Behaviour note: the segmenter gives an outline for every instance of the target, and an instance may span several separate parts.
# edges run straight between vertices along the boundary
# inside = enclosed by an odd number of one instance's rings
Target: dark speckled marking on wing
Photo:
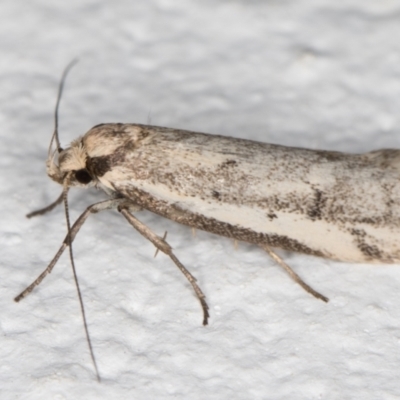
[[[176,222],[192,227],[222,236],[256,244],[264,243],[287,250],[322,257],[329,257],[330,255],[311,248],[301,243],[286,236],[271,234],[270,235],[256,232],[239,226],[234,226],[203,215],[185,210],[176,205],[167,203],[161,200],[156,199],[149,194],[136,188],[128,187],[118,189],[118,193],[130,199],[133,199],[136,204],[145,209],[165,217]]]

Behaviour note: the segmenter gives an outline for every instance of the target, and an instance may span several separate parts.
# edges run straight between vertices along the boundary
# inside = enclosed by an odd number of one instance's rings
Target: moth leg
[[[267,252],[271,258],[285,270],[295,282],[297,282],[302,288],[315,297],[326,302],[330,301],[328,298],[316,291],[303,281],[297,273],[291,269],[289,265],[285,263],[283,259],[273,252],[269,246],[264,244],[258,245]]]
[[[18,302],[27,296],[35,287],[39,285],[46,276],[51,273],[54,267],[58,261],[64,251],[69,244],[73,242],[77,234],[84,223],[90,214],[99,212],[104,210],[109,209],[117,208],[120,203],[127,200],[121,199],[112,199],[93,204],[86,209],[75,222],[71,228],[70,232],[66,236],[60,248],[50,263],[47,267],[38,277],[38,278],[14,299],[17,303]]]
[[[158,256],[159,248],[156,248],[155,255],[154,253],[154,258],[156,258],[157,254]],[[167,231],[165,231],[165,232],[162,239],[165,241],[167,236]]]
[[[61,194],[54,202],[47,206],[41,209],[31,212],[26,215],[27,218],[31,218],[35,216],[42,215],[53,210],[56,206],[62,203],[64,196],[64,192],[61,193]]]
[[[184,266],[173,253],[171,247],[165,240],[158,236],[153,232],[145,225],[130,213],[124,206],[120,206],[118,209],[121,213],[136,230],[152,243],[158,249],[168,255],[171,259],[181,271],[192,286],[201,304],[203,311],[203,325],[207,325],[208,323],[209,314],[208,310],[209,308],[205,300],[205,296],[196,282],[195,278]]]

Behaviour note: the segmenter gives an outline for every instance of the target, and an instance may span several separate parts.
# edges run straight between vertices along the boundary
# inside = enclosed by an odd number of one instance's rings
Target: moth
[[[67,215],[68,233],[59,251],[44,272],[14,300],[19,301],[32,291],[53,268],[64,250],[69,247],[72,261],[72,244],[79,230],[90,214],[110,209],[116,210],[140,233],[175,263],[191,284],[202,306],[204,326],[208,323],[209,314],[205,296],[191,274],[179,260],[168,243],[136,218],[135,212],[144,209],[184,225],[226,237],[260,246],[277,262],[308,292],[325,302],[329,300],[307,285],[271,248],[278,248],[341,261],[365,263],[397,263],[400,259],[399,229],[400,225],[400,150],[387,149],[361,154],[354,154],[289,147],[229,137],[148,125],[111,123],[97,125],[65,149],[61,149],[57,126],[57,111],[67,68],[61,81],[56,110],[56,126],[50,146],[47,164],[47,176],[64,187],[61,196],[50,206],[29,215],[44,214],[63,201],[67,210],[67,194],[70,187],[90,188],[95,187],[107,192],[109,199],[89,206],[72,226]]]

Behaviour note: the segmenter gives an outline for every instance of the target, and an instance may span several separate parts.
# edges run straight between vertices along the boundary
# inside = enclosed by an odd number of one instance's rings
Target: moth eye
[[[87,184],[92,181],[92,177],[89,174],[86,169],[82,169],[75,172],[75,177],[78,182],[83,184]]]

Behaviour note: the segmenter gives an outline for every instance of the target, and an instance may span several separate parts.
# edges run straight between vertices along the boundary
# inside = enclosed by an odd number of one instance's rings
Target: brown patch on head
[[[98,157],[90,158],[90,156],[87,160],[86,168],[93,176],[97,177],[101,177],[106,173],[111,170],[111,156],[101,156],[103,157]]]
[[[118,165],[124,163],[125,159],[131,150],[127,150],[126,146],[122,146],[113,153],[108,155],[96,157],[88,157],[86,163],[86,167],[93,177],[101,177],[104,175],[114,167]]]

